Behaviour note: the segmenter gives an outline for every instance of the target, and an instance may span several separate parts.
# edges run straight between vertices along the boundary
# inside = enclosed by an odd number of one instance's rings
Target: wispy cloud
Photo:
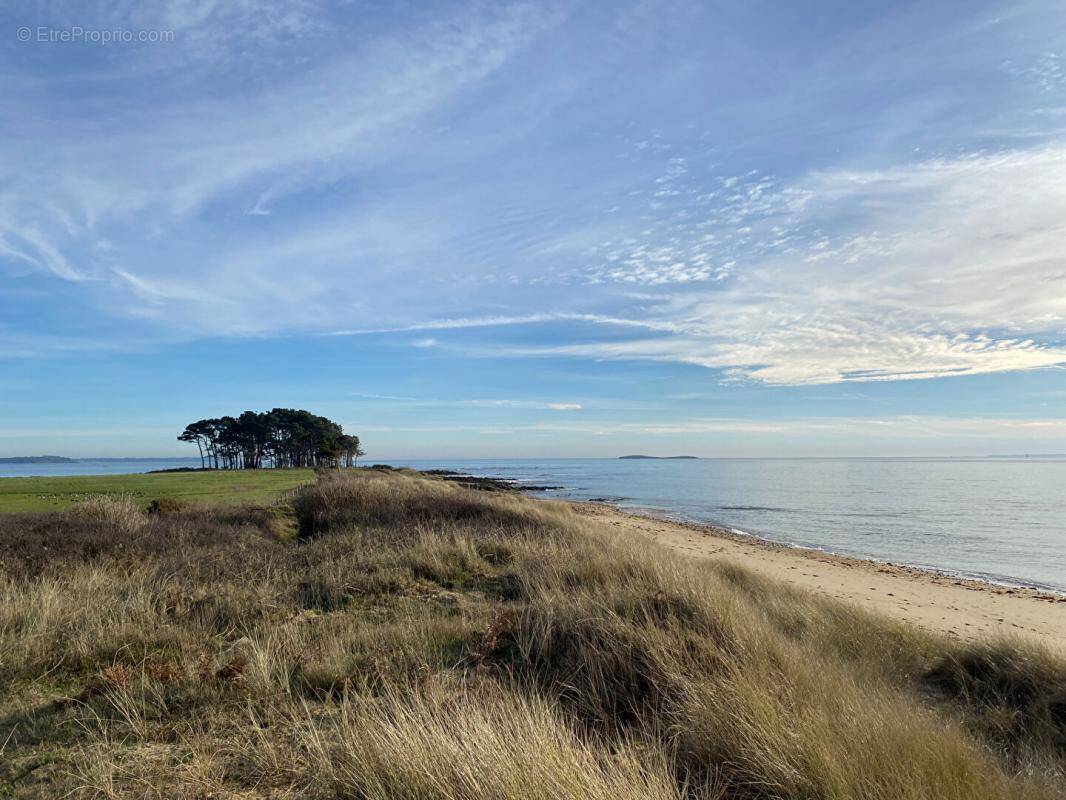
[[[890,417],[790,417],[771,420],[740,418],[690,418],[651,420],[636,422],[557,422],[507,423],[494,427],[483,424],[443,424],[391,425],[379,429],[391,431],[505,432],[509,433],[542,432],[565,434],[628,436],[701,436],[766,435],[775,437],[802,438],[813,436],[837,436],[896,439],[970,439],[985,441],[999,437],[1016,437],[1039,445],[1041,436],[1054,437],[1066,436],[1066,418],[955,417],[931,415],[901,415]]]
[[[579,411],[583,408],[582,404],[574,402],[546,401],[524,399],[472,398],[445,399],[439,398],[422,398],[373,394],[353,393],[352,396],[357,398],[376,401],[385,401],[409,406],[442,408],[453,407],[516,409],[561,411]]]
[[[789,200],[789,227],[774,213],[759,226],[751,226],[750,255],[731,283],[716,290],[666,291],[644,307],[640,325],[672,334],[632,339],[506,348],[512,354],[676,361],[720,369],[730,377],[783,385],[916,379],[1041,368],[1066,362],[1066,151],[1060,147],[935,159],[884,170],[818,172],[780,190],[789,197],[806,197],[799,212]],[[821,233],[846,214],[851,219],[834,234]]]
[[[150,94],[142,100],[160,112],[147,116],[109,99],[105,114],[97,106],[101,99],[47,98],[40,83],[12,80],[7,109],[27,121],[36,117],[27,108],[60,101],[66,116],[91,115],[93,123],[68,134],[54,127],[8,126],[0,170],[0,247],[17,258],[69,281],[119,274],[134,291],[159,284],[161,270],[174,266],[169,257],[160,265],[147,258],[152,244],[186,234],[208,204],[248,198],[258,214],[311,187],[327,185],[403,150],[420,138],[395,132],[416,125],[490,75],[555,19],[551,13],[515,3],[478,15],[432,20],[417,28],[340,49],[250,92],[188,101],[151,94],[152,86],[133,85]],[[268,33],[294,36],[315,25],[314,4],[191,3],[169,2],[150,14],[126,4],[85,7],[79,16],[54,14],[51,4],[43,5],[33,21],[75,24],[111,28],[172,25],[183,37],[182,54],[209,51],[240,40],[244,50],[227,54],[235,60],[260,47]],[[270,276],[244,274],[232,260],[224,267],[183,263],[179,279],[200,289],[201,301],[230,295],[240,283],[253,290],[260,279],[269,286]],[[111,236],[121,245],[102,252],[99,245]],[[140,263],[128,262],[135,252]]]
[[[557,312],[509,316],[464,317],[449,319],[432,320],[395,327],[376,328],[372,327],[330,331],[324,335],[333,336],[351,336],[429,331],[440,331],[495,327],[518,326],[560,322],[576,322],[679,333],[685,330],[684,324],[650,319],[631,319],[601,314]]]
[[[1009,60],[1004,63],[1004,68],[1010,73],[1023,79],[1032,81],[1044,91],[1049,93],[1054,91],[1066,83],[1066,60],[1061,53],[1053,52],[1046,52],[1029,63],[1021,64]]]

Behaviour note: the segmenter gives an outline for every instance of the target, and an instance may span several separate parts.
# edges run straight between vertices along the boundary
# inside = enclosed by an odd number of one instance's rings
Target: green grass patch
[[[146,507],[154,499],[171,499],[181,502],[259,503],[272,501],[278,496],[314,480],[314,471],[310,469],[293,469],[271,470],[254,470],[83,476],[0,478],[0,513],[64,510],[77,503],[94,497],[127,495],[142,501]]]

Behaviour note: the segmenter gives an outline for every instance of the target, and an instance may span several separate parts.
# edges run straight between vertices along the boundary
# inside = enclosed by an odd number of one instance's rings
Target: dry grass
[[[537,696],[523,697],[496,687],[477,691],[460,688],[434,686],[403,694],[391,689],[382,696],[355,695],[290,720],[291,734],[283,743],[265,735],[253,744],[265,774],[288,773],[289,780],[311,794],[367,798],[411,798],[550,800],[563,797],[608,800],[680,798],[681,794],[663,757],[623,743],[608,747],[579,734],[549,701]]]
[[[302,536],[286,542],[271,513],[250,508],[183,509],[148,515],[117,500],[56,514],[0,519],[0,797],[371,798],[904,798],[1065,798],[1066,723],[1063,662],[1023,642],[999,642],[966,648],[849,607],[781,587],[734,567],[701,565],[591,525],[564,505],[532,501],[517,495],[476,492],[414,475],[371,472],[325,477],[293,499]]]

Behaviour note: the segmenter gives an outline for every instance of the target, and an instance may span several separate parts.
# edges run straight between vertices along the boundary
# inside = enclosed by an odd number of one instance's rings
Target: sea
[[[689,460],[609,459],[374,460],[421,469],[449,469],[478,476],[510,478],[521,484],[561,487],[536,494],[563,499],[611,501],[624,508],[667,516],[679,520],[712,523],[782,544],[937,570],[950,575],[1066,593],[1066,457],[1049,457],[931,458],[708,459]],[[0,476],[117,474],[199,465],[199,458],[185,459],[79,461],[68,464],[0,465]]]

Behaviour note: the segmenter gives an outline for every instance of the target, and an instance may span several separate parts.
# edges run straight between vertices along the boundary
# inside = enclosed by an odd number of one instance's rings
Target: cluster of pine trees
[[[198,444],[203,468],[228,469],[251,469],[269,466],[278,468],[355,466],[359,457],[365,454],[360,445],[359,437],[345,434],[341,426],[327,418],[299,409],[276,408],[268,412],[245,411],[237,417],[228,416],[220,418],[200,420],[189,424],[177,438],[181,441]]]

